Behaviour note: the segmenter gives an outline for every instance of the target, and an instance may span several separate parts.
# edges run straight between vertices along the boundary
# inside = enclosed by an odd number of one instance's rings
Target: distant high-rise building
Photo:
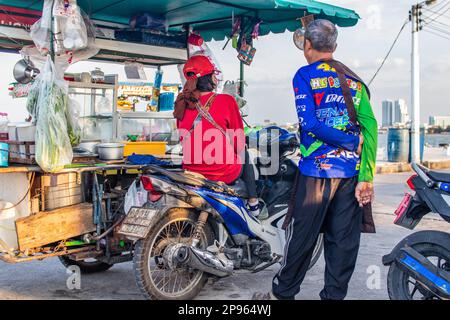
[[[389,127],[395,124],[406,124],[408,121],[408,111],[406,103],[404,99],[399,99],[394,101],[392,100],[386,100],[382,101],[382,127]]]
[[[449,126],[450,126],[450,116],[430,116],[429,119],[429,125],[435,126],[439,126],[445,129]]]
[[[383,101],[382,102],[382,125],[383,127],[387,127],[392,126],[393,122],[393,101],[389,100],[385,100]]]
[[[394,104],[393,117],[393,123],[404,124],[409,121],[408,116],[408,111],[407,106],[405,100],[401,99],[397,99],[399,100],[395,100]]]

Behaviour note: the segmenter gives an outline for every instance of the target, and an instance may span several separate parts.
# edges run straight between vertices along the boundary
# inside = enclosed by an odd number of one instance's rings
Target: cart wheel
[[[105,263],[94,259],[89,259],[85,260],[77,261],[71,259],[66,256],[60,256],[59,258],[62,264],[67,268],[72,265],[75,265],[79,267],[81,272],[85,274],[101,272],[105,271],[109,269],[114,265],[112,264]]]

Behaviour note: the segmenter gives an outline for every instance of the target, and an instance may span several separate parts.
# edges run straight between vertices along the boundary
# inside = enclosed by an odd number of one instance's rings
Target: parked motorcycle
[[[247,209],[245,184],[239,180],[232,186],[207,180],[203,176],[180,170],[169,170],[154,166],[148,166],[141,178],[142,185],[148,192],[149,202],[142,208],[134,207],[130,210],[118,233],[136,242],[133,263],[137,285],[148,299],[192,299],[200,292],[208,279],[216,279],[232,275],[234,271],[239,270],[256,273],[280,262],[284,254],[285,231],[281,228],[286,215],[298,165],[289,156],[298,151],[299,143],[297,136],[283,129],[270,127],[258,132],[258,139],[266,142],[269,147],[263,155],[255,159],[258,190],[264,213],[268,213],[268,217],[262,220],[252,216]],[[275,173],[268,173],[269,164],[266,160],[274,155],[274,150],[279,150],[278,165]],[[324,240],[320,236],[316,244],[310,268],[321,255]]]
[[[429,230],[414,233],[406,237],[393,249],[391,253],[383,257],[383,265],[390,266],[387,280],[388,293],[391,300],[450,299],[450,234],[445,232]],[[438,213],[445,221],[450,222],[450,174],[432,171],[420,165],[413,163],[412,167],[416,174],[408,179],[407,184],[415,194],[407,193],[395,213],[396,215],[395,224],[413,230],[423,217],[430,212]]]

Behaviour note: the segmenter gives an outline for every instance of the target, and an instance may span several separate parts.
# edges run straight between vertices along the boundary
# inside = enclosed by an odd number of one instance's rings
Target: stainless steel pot
[[[82,149],[90,152],[94,154],[97,154],[97,145],[101,143],[101,140],[89,140],[85,141],[84,141],[79,144],[78,147]]]
[[[122,160],[124,156],[124,144],[120,143],[102,143],[97,145],[97,149],[99,157],[99,159],[104,160]]]

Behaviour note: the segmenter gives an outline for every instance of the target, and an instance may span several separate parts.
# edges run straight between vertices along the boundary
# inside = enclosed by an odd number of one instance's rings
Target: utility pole
[[[413,162],[420,163],[420,77],[419,44],[420,21],[419,23],[421,4],[413,5],[410,13],[412,29],[412,42],[411,65],[411,96],[412,110],[411,133],[411,161]]]
[[[420,151],[421,147],[420,142],[420,70],[419,47],[419,32],[422,28],[421,22],[421,9],[424,5],[429,6],[435,4],[438,0],[426,0],[412,6],[410,13],[410,17],[412,28],[412,40],[411,63],[411,98],[412,110],[411,133],[411,161],[413,162],[420,163]]]

